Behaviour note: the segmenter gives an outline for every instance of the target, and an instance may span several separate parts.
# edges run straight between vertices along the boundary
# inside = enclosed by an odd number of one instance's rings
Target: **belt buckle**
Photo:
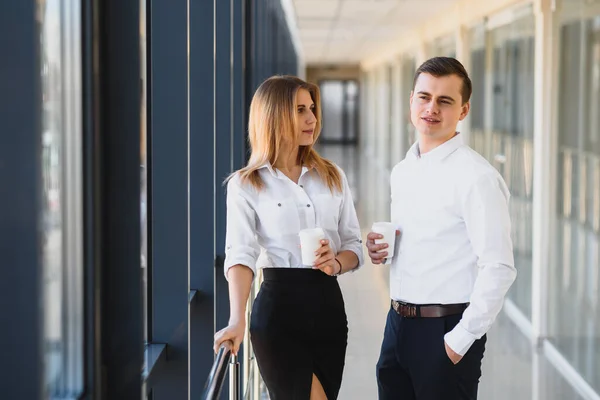
[[[401,304],[399,305],[400,311],[400,315],[401,315],[407,318],[414,318],[417,316],[416,307],[417,306],[405,304]]]
[[[406,318],[416,318],[417,316],[417,310],[416,308],[417,306],[405,304],[402,303],[394,300],[393,302],[392,300],[392,306],[396,313]]]
[[[411,305],[404,305],[405,309],[406,317],[410,318],[414,318],[417,316],[416,307],[417,306]]]

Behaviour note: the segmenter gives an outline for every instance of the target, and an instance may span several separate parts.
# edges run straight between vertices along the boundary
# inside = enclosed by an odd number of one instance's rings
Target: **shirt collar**
[[[273,177],[280,178],[284,177],[285,175],[273,167],[271,163],[267,162],[265,163],[259,167],[259,171],[261,169],[267,168]],[[303,165],[300,177],[301,177],[307,172],[313,168],[311,166],[310,168],[305,165]]]
[[[457,132],[457,133],[454,137],[426,153],[421,155],[419,149],[419,143],[418,141],[413,144],[407,153],[407,156],[410,156],[415,159],[425,159],[433,161],[441,161],[451,154],[456,150],[464,144],[463,139],[461,134]]]
[[[278,173],[277,172],[273,167],[270,162],[266,162],[258,168],[260,170],[266,168],[268,169],[272,176],[277,177],[278,177]]]

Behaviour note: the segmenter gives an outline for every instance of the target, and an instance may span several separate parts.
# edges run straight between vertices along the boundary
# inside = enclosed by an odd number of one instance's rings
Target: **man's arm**
[[[463,216],[471,243],[478,260],[479,273],[475,282],[469,306],[465,311],[461,320],[456,327],[445,335],[445,340],[448,347],[460,356],[464,355],[475,341],[483,336],[490,328],[502,307],[505,296],[516,277],[511,237],[510,238],[511,226],[508,205],[510,195],[503,180],[498,174],[488,173],[477,180],[468,191],[463,200]]]

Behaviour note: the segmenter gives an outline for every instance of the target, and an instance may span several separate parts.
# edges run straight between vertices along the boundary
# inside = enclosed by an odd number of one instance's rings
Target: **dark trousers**
[[[458,364],[454,365],[447,355],[444,344],[444,334],[451,331],[461,318],[461,314],[438,318],[406,318],[400,316],[391,308],[388,314],[380,356],[377,366],[379,400],[476,400],[479,380],[481,376],[481,364],[485,349],[486,335],[476,341]]]

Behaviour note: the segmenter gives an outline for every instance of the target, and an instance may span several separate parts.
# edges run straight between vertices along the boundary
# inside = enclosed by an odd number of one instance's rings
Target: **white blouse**
[[[263,189],[257,190],[248,182],[242,184],[239,175],[235,175],[227,184],[227,210],[225,276],[232,266],[239,264],[249,267],[256,274],[257,268],[270,267],[311,268],[302,264],[299,233],[303,229],[321,227],[325,234],[335,255],[345,250],[353,251],[359,259],[359,267],[363,264],[363,249],[360,229],[346,176],[342,170],[338,167],[342,177],[342,193],[334,190],[333,194],[315,171],[304,166],[297,184],[269,164],[265,164],[259,171],[264,183]]]

